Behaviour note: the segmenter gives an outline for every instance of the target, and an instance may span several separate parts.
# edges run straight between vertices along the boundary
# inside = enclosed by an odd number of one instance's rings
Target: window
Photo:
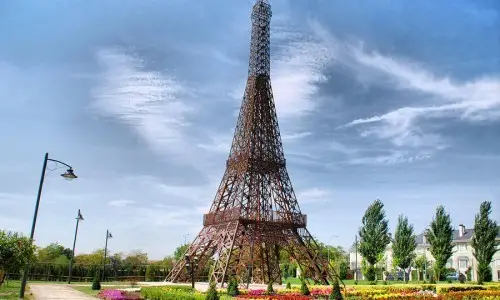
[[[459,262],[459,268],[462,269],[467,269],[468,267],[468,259],[460,259]]]
[[[465,252],[466,250],[466,245],[464,244],[458,244],[458,251]]]

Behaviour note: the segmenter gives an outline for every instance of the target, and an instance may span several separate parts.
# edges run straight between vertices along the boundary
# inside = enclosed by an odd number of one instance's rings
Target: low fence
[[[137,281],[163,281],[172,268],[160,265],[115,265],[109,264],[105,266],[104,281],[126,281],[130,282]],[[69,264],[34,263],[29,266],[28,279],[31,281],[67,281],[69,274]],[[73,282],[91,282],[97,272],[102,273],[103,265],[83,265],[75,264],[73,266],[71,280]],[[7,277],[11,280],[17,280],[21,278],[21,274],[17,273],[9,273]]]

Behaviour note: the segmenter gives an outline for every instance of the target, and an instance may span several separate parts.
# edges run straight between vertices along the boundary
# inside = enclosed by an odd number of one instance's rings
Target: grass
[[[0,287],[0,299],[5,300],[19,299],[19,294],[21,283],[20,281],[7,281],[1,286]],[[29,300],[33,299],[29,291],[29,285],[25,293],[25,299]]]

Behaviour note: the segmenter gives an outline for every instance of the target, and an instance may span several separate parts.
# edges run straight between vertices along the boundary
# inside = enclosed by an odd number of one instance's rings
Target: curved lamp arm
[[[69,168],[69,169],[73,169],[71,166],[61,161],[49,158],[46,160],[58,163],[63,165]]]

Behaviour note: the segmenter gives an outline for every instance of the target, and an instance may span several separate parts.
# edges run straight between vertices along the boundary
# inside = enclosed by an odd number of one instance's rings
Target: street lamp
[[[107,229],[106,236],[105,249],[104,253],[103,268],[103,273],[101,279],[101,281],[104,281],[105,275],[105,268],[107,253],[107,248],[108,240],[109,238],[113,238],[112,234]]]
[[[48,160],[65,166],[68,168],[66,172],[60,175],[65,179],[70,180],[76,179],[78,177],[74,173],[73,168],[69,165],[61,161],[49,158],[49,154],[47,152],[44,158],[42,170],[37,196],[32,224],[30,235],[30,241],[33,242],[36,223],[38,212],[41,196],[44,180],[47,168]],[[26,287],[28,277],[29,267],[29,263],[27,263],[24,270],[23,275],[19,296],[23,300]]]
[[[335,238],[339,237],[337,235],[333,235],[329,238],[327,246],[328,248],[327,256],[329,265],[330,265],[330,255],[329,257],[330,251],[330,243],[331,239],[335,237]]]
[[[76,227],[75,231],[74,240],[72,251],[72,256],[70,262],[69,269],[68,284],[72,283],[71,282],[72,271],[72,267],[75,255],[75,248],[78,230],[79,222],[84,220],[79,208],[78,213],[78,214],[76,218]]]
[[[189,236],[189,233],[185,234],[183,234],[184,240],[184,245],[186,245],[187,240],[187,236]]]
[[[186,269],[189,274],[191,278],[191,283],[193,290],[195,287],[195,281],[194,274],[194,270],[197,265],[198,258],[195,256],[194,255],[193,260],[191,263],[191,258],[187,253],[185,256],[185,263]]]

